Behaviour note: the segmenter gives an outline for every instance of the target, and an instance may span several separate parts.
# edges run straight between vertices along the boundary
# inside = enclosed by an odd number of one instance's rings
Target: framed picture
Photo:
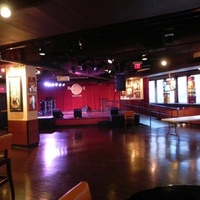
[[[28,77],[28,92],[33,93],[31,92],[36,92],[36,77]]]
[[[22,88],[21,77],[19,76],[11,76],[13,77],[9,77],[9,88],[10,104],[10,112],[22,112],[23,110],[22,92]]]
[[[120,99],[123,100],[132,100],[143,99],[143,79],[138,77],[132,77],[127,79],[126,80],[126,91],[121,92],[120,95]]]
[[[36,95],[28,95],[28,101],[29,109],[30,111],[38,109],[37,108],[37,106],[36,101],[37,103]]]

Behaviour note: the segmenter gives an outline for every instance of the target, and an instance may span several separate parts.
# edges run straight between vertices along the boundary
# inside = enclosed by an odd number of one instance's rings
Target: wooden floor
[[[56,131],[51,133],[40,133],[40,139],[39,146],[34,148],[20,148],[12,147],[11,153],[12,163],[12,168],[16,193],[16,200],[56,200],[76,184],[83,180],[87,181],[89,184],[93,200],[124,200],[130,195],[136,192],[144,189],[161,185],[176,184],[185,184],[200,185],[200,127],[182,126],[178,127],[180,138],[170,135],[166,139],[166,134],[168,130],[168,125],[156,121],[152,127],[142,124],[137,126],[119,127],[96,125],[69,126],[65,127],[57,127]],[[0,188],[0,200],[9,200],[9,186],[6,185]],[[6,132],[2,130],[1,133]]]

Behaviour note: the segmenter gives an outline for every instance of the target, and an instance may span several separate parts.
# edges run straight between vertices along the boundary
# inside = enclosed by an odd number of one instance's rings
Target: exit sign
[[[137,70],[141,69],[141,64],[139,63],[134,63],[133,66],[134,69]]]

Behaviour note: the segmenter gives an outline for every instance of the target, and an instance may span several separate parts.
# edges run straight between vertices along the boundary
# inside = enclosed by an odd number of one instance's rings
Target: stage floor
[[[74,111],[62,111],[63,115],[64,115],[63,118],[57,118],[55,123],[56,125],[56,126],[75,125],[86,125],[99,124],[102,122],[106,122],[102,124],[108,125],[110,123],[105,123],[107,122],[111,122],[111,117],[110,119],[111,113],[110,115],[110,110],[105,110],[107,111],[94,111],[82,112],[82,117],[80,118],[75,118],[74,115]],[[152,128],[164,127],[168,125],[168,124],[159,120],[152,118],[148,117],[150,116],[140,115],[139,123],[142,125],[148,126]],[[39,118],[49,118],[53,117],[53,115],[49,115],[47,116],[43,116]],[[120,115],[124,114],[124,111],[119,111],[119,115],[122,114]]]
[[[85,125],[96,124],[100,124],[101,121],[110,121],[110,112],[106,111],[96,111],[82,112],[82,117],[79,117],[75,118],[74,115],[74,111],[62,111],[63,115],[64,114],[63,118],[57,118],[56,121],[56,126],[71,125]]]
[[[110,111],[89,111],[87,112],[82,112],[82,118],[99,118],[106,117],[110,117]],[[70,119],[74,118],[74,111],[62,111],[63,115],[64,113],[63,119]],[[121,113],[123,112],[118,112]]]

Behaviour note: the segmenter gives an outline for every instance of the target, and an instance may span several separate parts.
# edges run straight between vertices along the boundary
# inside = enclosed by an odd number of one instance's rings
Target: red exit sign
[[[133,63],[133,68],[137,70],[140,69],[141,69],[141,64],[139,63]]]

